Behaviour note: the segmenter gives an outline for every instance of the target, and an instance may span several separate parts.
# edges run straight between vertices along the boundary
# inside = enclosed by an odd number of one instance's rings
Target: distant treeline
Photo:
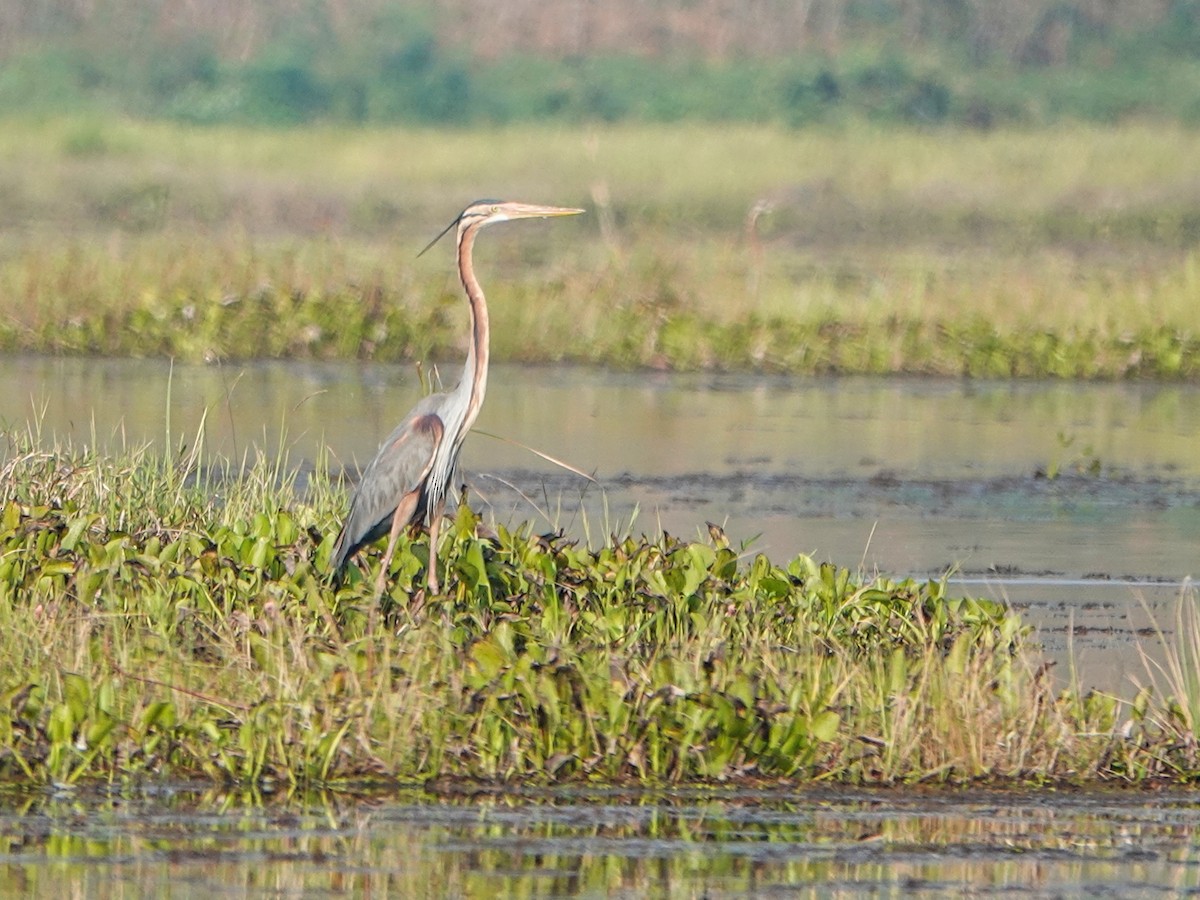
[[[384,0],[38,0],[0,0],[0,114],[107,110],[190,121],[295,124],[309,122],[468,124],[539,120],[661,121],[691,118],[803,124],[846,117],[980,126],[1073,119],[1108,121],[1137,116],[1200,122],[1200,0],[602,0],[445,0],[403,3]]]

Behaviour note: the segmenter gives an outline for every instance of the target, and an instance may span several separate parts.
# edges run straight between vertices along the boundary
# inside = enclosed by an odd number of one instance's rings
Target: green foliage
[[[466,313],[445,244],[416,261],[415,253],[480,183],[493,193],[589,207],[569,228],[490,233],[480,245],[479,273],[490,298],[494,359],[694,370],[754,370],[805,373],[903,373],[1005,377],[1196,379],[1200,362],[1194,305],[1200,282],[1193,160],[1200,151],[1197,131],[1154,127],[937,133],[915,130],[663,127],[560,129],[284,131],[149,125],[88,118],[29,123],[0,135],[0,220],[11,225],[0,251],[0,350],[207,359],[265,357],[442,361],[462,357]],[[747,212],[767,202],[753,242],[744,235]],[[607,189],[589,198],[581,185]]]
[[[859,16],[839,52],[786,57],[747,53],[716,59],[674,54],[653,57],[607,49],[583,58],[574,53],[540,55],[519,50],[472,57],[425,6],[364,10],[355,15],[355,28],[338,27],[320,4],[277,24],[266,38],[239,43],[237,53],[218,45],[219,32],[164,33],[145,21],[136,23],[140,52],[128,54],[129,32],[111,23],[93,35],[52,34],[33,49],[12,50],[0,71],[0,114],[87,109],[211,124],[222,122],[278,126],[312,122],[453,125],[523,122],[670,122],[687,119],[715,122],[777,122],[795,126],[846,120],[988,128],[1008,122],[1031,124],[1076,120],[1110,123],[1131,117],[1196,121],[1200,60],[1189,37],[1197,31],[1194,4],[1176,2],[1163,22],[1148,21],[1141,29],[1106,32],[1081,28],[1086,16],[1070,17],[1073,36],[1065,56],[1048,65],[1043,51],[1032,44],[1023,58],[1004,58],[976,40],[974,55],[964,47],[963,26],[928,30],[914,39],[906,22]],[[929,18],[952,20],[945,10]]]
[[[401,539],[381,599],[371,593],[379,553],[369,549],[338,585],[324,571],[343,496],[320,471],[298,496],[281,461],[262,461],[240,476],[194,457],[166,461],[143,452],[115,461],[12,437],[3,475],[10,492],[0,508],[0,651],[10,663],[0,675],[0,778],[46,782],[155,775],[208,777],[219,782],[322,784],[367,777],[676,782],[772,777],[872,782],[1014,778],[1151,777],[1193,764],[1154,737],[1172,714],[1146,699],[1128,722],[1115,702],[1049,694],[1018,616],[993,601],[953,597],[943,583],[866,579],[801,555],[783,565],[729,547],[725,539],[689,543],[665,536],[613,538],[596,548],[524,529],[491,531],[464,505],[441,543],[445,591],[428,597],[422,588],[430,549],[422,537]]]
[[[274,125],[300,124],[321,116],[329,107],[328,93],[317,77],[301,61],[284,58],[276,60],[265,60],[247,68],[242,75],[242,116],[251,121]]]

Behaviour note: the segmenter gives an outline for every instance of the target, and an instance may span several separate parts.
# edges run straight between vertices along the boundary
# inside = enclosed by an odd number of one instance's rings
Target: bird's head
[[[494,223],[526,218],[545,218],[580,214],[586,211],[578,208],[567,208],[507,201],[486,199],[476,201],[468,206],[417,255],[423,255],[454,227],[458,226],[459,234],[471,227],[483,227]]]

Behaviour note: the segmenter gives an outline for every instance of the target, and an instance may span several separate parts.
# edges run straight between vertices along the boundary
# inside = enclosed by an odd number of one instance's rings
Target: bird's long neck
[[[463,374],[457,389],[467,399],[463,433],[471,427],[482,405],[486,391],[489,359],[489,319],[485,296],[473,270],[472,255],[475,238],[479,230],[479,225],[469,225],[458,234],[458,263],[460,278],[468,298],[471,325],[470,338]]]

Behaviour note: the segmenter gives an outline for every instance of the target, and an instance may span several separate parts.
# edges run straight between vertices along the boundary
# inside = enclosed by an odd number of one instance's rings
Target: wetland
[[[1200,885],[1196,856],[1200,806],[1191,792],[951,791],[841,789],[637,792],[604,790],[520,791],[455,800],[410,787],[385,798],[345,795],[254,802],[184,783],[113,796],[102,792],[0,797],[0,897],[75,891],[94,897],[252,895],[616,897],[872,896],[1147,897],[1187,895]]]
[[[293,892],[655,896],[882,893],[1154,896],[1194,890],[1200,646],[1192,579],[1198,522],[1195,129],[1135,125],[971,132],[611,126],[586,129],[279,131],[53,119],[20,123],[0,134],[4,231],[0,241],[0,413],[6,493],[0,519],[0,773],[15,786],[0,802],[6,846],[0,892]],[[323,570],[349,482],[444,360],[460,358],[464,311],[448,266],[411,256],[464,201],[484,194],[590,207],[578,228],[491,236],[479,262],[495,313],[493,387],[462,461],[472,493],[441,548],[453,577],[445,596],[410,609],[429,548],[406,541],[379,608],[369,590],[377,554],[339,586]],[[747,214],[766,198],[773,210],[748,229]]]
[[[538,529],[598,541],[611,532],[664,530],[688,540],[707,539],[704,522],[719,524],[734,542],[781,560],[802,553],[865,573],[948,580],[959,592],[983,594],[1022,610],[1065,676],[1076,666],[1086,684],[1126,696],[1146,673],[1138,648],[1155,651],[1154,621],[1170,631],[1174,607],[1195,566],[1195,535],[1200,529],[1200,463],[1193,450],[1200,435],[1200,391],[1192,385],[841,378],[610,372],[580,368],[499,366],[493,373],[490,397],[463,457],[474,505],[512,529],[529,520]],[[421,391],[416,366],[345,363],[262,363],[203,366],[150,361],[23,357],[0,361],[0,374],[11,389],[0,402],[0,420],[109,451],[151,442],[192,441],[202,425],[206,449],[231,460],[285,454],[302,479],[325,457],[351,479]],[[568,464],[594,481],[537,456],[533,449]]]

